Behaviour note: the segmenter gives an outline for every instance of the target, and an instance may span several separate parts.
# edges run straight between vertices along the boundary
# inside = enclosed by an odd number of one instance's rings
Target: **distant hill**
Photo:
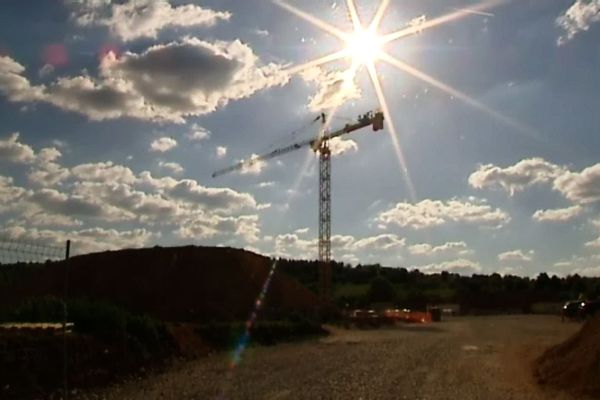
[[[224,248],[187,246],[187,247],[135,249],[105,252],[73,257],[67,261],[48,264],[32,273],[23,281],[11,288],[2,289],[0,300],[5,304],[18,302],[27,297],[53,295],[59,297],[63,294],[65,282],[65,268],[68,268],[68,292],[70,297],[78,297],[111,302],[135,312],[144,312],[166,321],[190,321],[205,322],[212,321],[245,320],[254,304],[267,277],[272,261],[265,257],[244,250]],[[283,273],[276,270],[266,297],[265,312],[275,316],[293,311],[308,312],[314,311],[318,303],[317,297],[309,290]]]

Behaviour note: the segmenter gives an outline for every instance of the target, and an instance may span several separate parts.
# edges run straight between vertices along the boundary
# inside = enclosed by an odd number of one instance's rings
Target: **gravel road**
[[[549,399],[572,400],[568,394],[544,391],[536,386],[531,377],[530,362],[548,346],[561,341],[578,329],[578,324],[561,322],[559,317],[537,316],[496,316],[492,317],[455,318],[437,324],[425,325],[407,325],[377,330],[344,330],[332,328],[332,335],[326,338],[299,343],[248,349],[238,367],[232,370],[228,369],[229,357],[225,354],[179,364],[165,373],[118,385],[89,398],[124,399],[283,399],[487,399]]]

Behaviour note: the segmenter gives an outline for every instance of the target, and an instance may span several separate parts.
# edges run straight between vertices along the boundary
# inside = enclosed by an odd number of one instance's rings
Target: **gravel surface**
[[[560,318],[543,316],[498,316],[492,317],[455,318],[437,324],[423,325],[407,325],[377,330],[346,330],[331,328],[333,334],[326,338],[299,343],[248,349],[238,367],[230,371],[228,355],[222,354],[173,366],[168,372],[115,386],[101,393],[84,395],[80,398],[113,399],[303,399],[524,399],[548,399],[573,400],[565,393],[543,391],[533,383],[530,363],[549,345],[560,342],[579,328],[577,324],[560,322]]]

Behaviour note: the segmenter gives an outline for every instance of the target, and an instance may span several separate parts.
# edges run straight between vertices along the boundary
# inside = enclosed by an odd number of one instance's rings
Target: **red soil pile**
[[[571,392],[577,395],[587,395],[596,398],[600,398],[600,314],[586,322],[578,332],[566,341],[547,350],[536,362],[534,366],[534,373],[539,383]]]
[[[62,297],[65,284],[65,268],[68,268],[68,295],[72,298],[82,297],[114,303],[132,311],[146,313],[166,321],[185,321],[200,322],[246,320],[258,296],[272,266],[271,259],[239,249],[188,246],[176,248],[153,248],[105,252],[74,257],[65,262],[50,264],[34,273],[24,282],[0,294],[0,301],[12,303],[20,301],[25,297],[51,295]],[[276,270],[267,294],[265,304],[265,317],[277,317],[294,311],[311,312],[318,306],[318,299],[314,294],[296,281]]]

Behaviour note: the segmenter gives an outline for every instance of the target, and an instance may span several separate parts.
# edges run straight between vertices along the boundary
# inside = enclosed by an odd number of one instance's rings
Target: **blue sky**
[[[156,245],[233,245],[266,254],[316,259],[317,213],[317,157],[306,149],[213,180],[211,173],[251,156],[316,135],[320,126],[311,122],[319,112],[336,110],[330,129],[341,127],[360,114],[381,107],[365,67],[349,74],[352,56],[298,72],[295,67],[345,47],[342,41],[284,8],[286,4],[307,12],[347,33],[353,29],[345,1],[290,1],[282,5],[266,0],[239,1],[57,0],[45,2],[4,1],[0,18],[0,235],[55,245],[71,238],[75,253]],[[386,45],[385,52],[437,80],[427,82],[380,59],[374,63],[390,109],[385,131],[359,130],[338,144],[333,162],[333,255],[337,260],[410,267],[432,272],[444,269],[461,273],[494,272],[533,275],[543,271],[559,274],[600,275],[600,112],[600,0],[506,1],[484,4],[471,1],[406,1],[390,1],[378,32],[385,34],[413,26],[416,32]],[[379,6],[379,0],[356,0],[358,14],[366,26]],[[414,193],[400,167],[392,136],[399,141]],[[449,13],[458,17],[442,24],[429,23]]]

